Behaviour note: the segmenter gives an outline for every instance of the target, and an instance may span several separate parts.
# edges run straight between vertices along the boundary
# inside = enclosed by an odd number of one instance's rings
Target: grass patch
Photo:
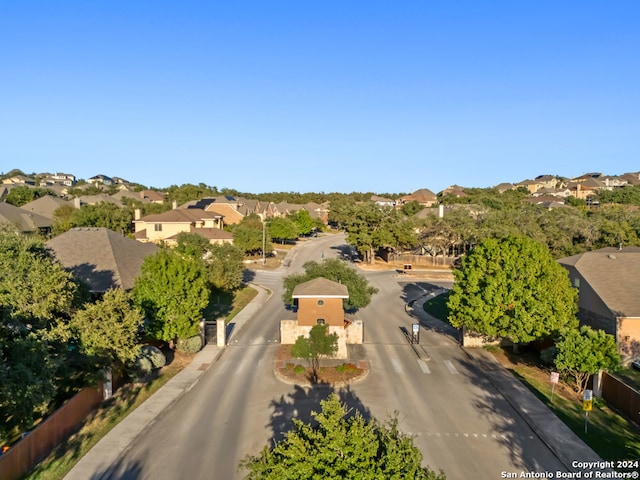
[[[157,378],[145,385],[135,385],[124,387],[118,391],[115,395],[85,421],[78,431],[61,444],[48,456],[29,474],[23,478],[30,480],[58,480],[63,478],[88,451],[112,429],[128,415],[164,385],[183,368],[183,364],[171,364],[161,369]]]
[[[607,406],[605,402],[600,399],[595,399],[593,410],[588,413],[587,430],[585,434],[585,414],[582,410],[582,399],[571,388],[556,388],[551,402],[551,385],[548,378],[548,372],[530,363],[514,363],[506,365],[518,379],[579,437],[599,455],[604,459],[611,461],[640,458],[640,430],[624,417],[618,414]]]
[[[449,292],[447,292],[432,298],[424,303],[423,306],[424,311],[436,318],[446,322],[448,318],[449,314],[447,304],[449,297]]]
[[[211,320],[215,320],[223,316],[227,322],[237,315],[257,294],[257,291],[250,287],[246,286],[233,292],[212,292],[209,299],[209,303],[203,314],[206,319]]]

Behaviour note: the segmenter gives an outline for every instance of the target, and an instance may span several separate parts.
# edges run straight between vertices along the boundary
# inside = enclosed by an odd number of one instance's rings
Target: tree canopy
[[[461,268],[454,271],[455,282],[448,300],[449,320],[455,328],[465,327],[470,330],[492,336],[506,337],[512,340],[515,344],[532,341],[577,325],[577,292],[571,287],[567,271],[554,260],[544,245],[522,236],[511,236],[501,239],[486,239],[463,258]]]
[[[144,319],[142,311],[133,306],[130,294],[121,289],[114,289],[105,293],[103,298],[92,304],[88,304],[82,309],[75,313],[69,324],[72,336],[78,339],[81,351],[88,356],[95,357],[100,364],[108,368],[117,362],[120,366],[124,366],[135,359],[139,352],[140,347],[138,339],[139,331]]]
[[[335,258],[331,258],[319,263],[312,261],[304,264],[305,273],[288,276],[284,280],[284,286],[283,301],[287,304],[293,304],[292,294],[294,289],[297,285],[316,278],[321,277],[337,282],[341,283],[347,287],[350,298],[342,300],[345,310],[358,309],[363,308],[369,304],[372,296],[379,290],[369,285],[365,277],[360,274],[345,262]]]
[[[620,356],[618,352],[615,337],[599,329],[595,330],[588,326],[582,326],[578,329],[570,329],[563,332],[560,339],[555,345],[558,353],[555,359],[556,368],[561,372],[567,373],[574,378],[577,392],[582,392],[585,388],[589,377],[595,374],[600,370],[614,371],[620,364]]]
[[[255,480],[358,479],[405,479],[442,480],[446,478],[443,472],[436,473],[427,467],[421,467],[422,454],[414,444],[413,439],[399,431],[396,416],[383,424],[375,420],[367,422],[358,411],[349,417],[350,412],[346,405],[341,403],[337,395],[333,392],[327,399],[320,402],[321,411],[311,413],[317,425],[307,424],[298,419],[293,419],[294,427],[283,440],[270,449],[266,446],[258,456],[246,456],[239,466],[239,470],[248,470],[247,480]]]
[[[140,275],[136,280],[133,291],[135,302],[145,312],[148,322],[147,331],[152,337],[166,341],[190,337],[198,334],[202,314],[209,301],[210,290],[207,285],[207,274],[202,264],[196,259],[166,250],[162,250],[156,254],[145,259],[142,265]]]
[[[234,245],[238,247],[243,253],[251,255],[261,253],[267,253],[273,249],[269,232],[263,225],[263,223],[259,216],[254,213],[242,219],[240,223],[232,227],[232,231],[234,238]]]

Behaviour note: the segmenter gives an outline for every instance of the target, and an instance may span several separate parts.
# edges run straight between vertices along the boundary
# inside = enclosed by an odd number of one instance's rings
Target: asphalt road
[[[445,471],[449,480],[475,478],[482,479],[501,478],[501,471],[564,471],[562,465],[487,380],[481,369],[470,360],[451,334],[423,328],[420,333],[420,346],[413,349],[404,335],[417,320],[405,312],[405,304],[420,295],[449,284],[399,276],[392,272],[367,272],[366,277],[380,290],[369,306],[357,314],[365,323],[365,351],[371,370],[367,379],[338,391],[343,400],[366,416],[383,420],[396,410],[400,429],[415,436],[414,442],[424,454],[424,464]],[[305,261],[349,254],[341,236],[324,236],[306,242],[296,250],[286,271],[256,273],[254,281],[270,289],[273,295],[251,322],[232,334],[229,345],[218,361],[211,365],[196,385],[142,433],[121,459],[111,478],[124,479],[230,479],[244,477],[235,468],[247,453],[256,454],[291,428],[291,418],[310,419],[310,413],[332,391],[327,387],[309,389],[282,383],[273,374],[273,356],[278,346],[278,321],[283,318],[293,318],[293,313],[285,309],[281,299],[281,280],[284,275],[300,272]]]

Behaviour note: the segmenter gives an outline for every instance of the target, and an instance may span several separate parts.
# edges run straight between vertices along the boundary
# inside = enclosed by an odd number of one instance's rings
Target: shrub
[[[183,339],[179,338],[177,342],[176,348],[179,352],[183,353],[192,354],[197,353],[202,347],[202,342],[200,336],[194,336],[189,338]]]
[[[294,368],[295,364],[294,364],[290,362],[289,361],[286,365],[286,369],[289,370],[295,369]]]
[[[141,356],[150,360],[153,369],[163,368],[166,364],[166,360],[165,356],[160,349],[154,346],[150,345],[146,345],[141,348]]]
[[[541,360],[546,364],[550,365],[554,365],[555,359],[558,353],[558,351],[556,347],[553,346],[548,348],[541,350],[540,355]]]
[[[300,365],[296,365],[294,368],[294,373],[299,374],[303,373],[307,370],[306,369],[304,366]]]
[[[146,345],[141,348],[140,352],[133,365],[131,376],[133,381],[139,383],[143,383],[150,380],[151,372],[162,367],[166,364],[166,359],[161,350],[156,347],[150,345]]]

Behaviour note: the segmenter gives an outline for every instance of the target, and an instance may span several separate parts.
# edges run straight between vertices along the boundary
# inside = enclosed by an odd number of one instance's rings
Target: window
[[[325,323],[325,319],[321,318],[318,318],[316,321],[317,324],[320,325],[324,325]]]
[[[163,231],[162,230],[162,224],[154,224],[154,231],[159,232]]]
[[[317,303],[318,306],[322,306],[324,305],[324,301],[322,300],[318,300]]]

